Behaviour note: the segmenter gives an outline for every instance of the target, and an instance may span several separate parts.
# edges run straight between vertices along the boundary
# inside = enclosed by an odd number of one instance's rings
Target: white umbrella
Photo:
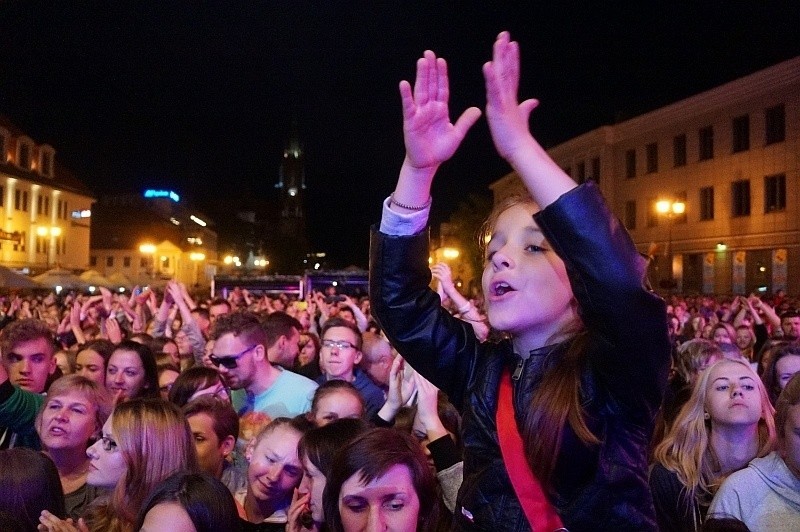
[[[34,277],[34,280],[45,286],[54,288],[60,286],[65,289],[86,289],[89,285],[79,277],[73,274],[70,270],[56,268],[47,271],[39,276]]]

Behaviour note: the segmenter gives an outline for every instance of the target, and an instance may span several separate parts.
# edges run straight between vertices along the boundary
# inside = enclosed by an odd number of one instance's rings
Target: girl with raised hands
[[[484,65],[487,93],[487,118],[497,151],[516,170],[531,196],[503,201],[487,221],[487,251],[482,283],[490,325],[508,339],[480,344],[471,326],[446,312],[429,284],[427,224],[432,180],[439,166],[451,157],[480,112],[475,108],[467,109],[453,125],[448,112],[449,89],[446,62],[428,50],[418,62],[415,86],[400,82],[406,154],[395,190],[385,202],[380,229],[372,234],[370,289],[372,309],[393,345],[417,371],[445,392],[464,413],[465,474],[455,510],[455,528],[518,530],[567,528],[571,530],[654,530],[655,517],[647,483],[647,446],[666,383],[670,352],[664,301],[644,288],[645,264],[619,221],[611,214],[595,184],[576,185],[545,152],[528,131],[528,118],[538,101],[518,102],[519,48],[504,31],[495,41],[492,60]]]

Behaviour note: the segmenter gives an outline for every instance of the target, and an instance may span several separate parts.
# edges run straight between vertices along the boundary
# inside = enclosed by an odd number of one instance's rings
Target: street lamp
[[[154,255],[156,251],[156,246],[151,243],[144,243],[139,246],[139,251],[145,255],[149,255],[149,266],[151,278],[155,279],[155,266]]]
[[[677,200],[660,200],[655,203],[656,211],[661,215],[666,216],[668,223],[668,238],[666,252],[668,260],[668,276],[666,282],[666,288],[672,290],[675,286],[673,271],[672,227],[675,217],[685,214],[686,205],[685,202]]]
[[[40,237],[47,237],[45,250],[46,252],[46,259],[47,267],[49,268],[52,261],[54,243],[54,239],[60,236],[62,233],[61,227],[55,226],[38,226],[36,229],[36,234]]]

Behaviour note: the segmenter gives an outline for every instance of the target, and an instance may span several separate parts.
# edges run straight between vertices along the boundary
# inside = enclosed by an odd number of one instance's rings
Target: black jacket
[[[582,444],[568,425],[564,429],[561,449],[554,475],[555,496],[551,499],[569,530],[656,530],[655,517],[647,480],[647,447],[667,380],[670,350],[664,301],[644,288],[645,264],[619,221],[608,210],[596,186],[588,183],[569,192],[534,217],[553,250],[564,260],[582,320],[587,330],[587,350],[581,378],[582,401],[590,428],[603,442],[591,448]],[[442,309],[438,295],[429,289],[428,240],[426,233],[410,236],[391,236],[372,231],[370,285],[372,310],[392,343],[413,367],[446,393],[462,412],[465,449],[464,477],[455,514],[455,527],[465,530],[530,530],[506,473],[498,445],[495,417],[499,379],[504,368],[514,368],[523,360],[512,352],[510,341],[479,344],[468,323],[455,319]],[[526,361],[520,380],[514,382],[514,403],[518,423],[528,413],[531,397],[547,367],[569,347],[564,344],[541,348]]]

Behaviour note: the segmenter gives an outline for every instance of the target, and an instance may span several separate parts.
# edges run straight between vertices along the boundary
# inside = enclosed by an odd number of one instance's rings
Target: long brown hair
[[[530,408],[523,420],[521,429],[527,461],[533,472],[548,490],[552,491],[552,477],[560,452],[564,428],[567,423],[579,439],[587,446],[596,445],[601,442],[588,427],[581,404],[581,376],[584,366],[588,335],[581,322],[576,322],[570,330],[561,331],[561,338],[567,338],[569,344],[564,353],[555,360],[546,362],[549,366],[532,398]],[[479,243],[484,253],[499,216],[506,210],[517,205],[537,205],[529,195],[511,195],[497,204],[482,227]]]

